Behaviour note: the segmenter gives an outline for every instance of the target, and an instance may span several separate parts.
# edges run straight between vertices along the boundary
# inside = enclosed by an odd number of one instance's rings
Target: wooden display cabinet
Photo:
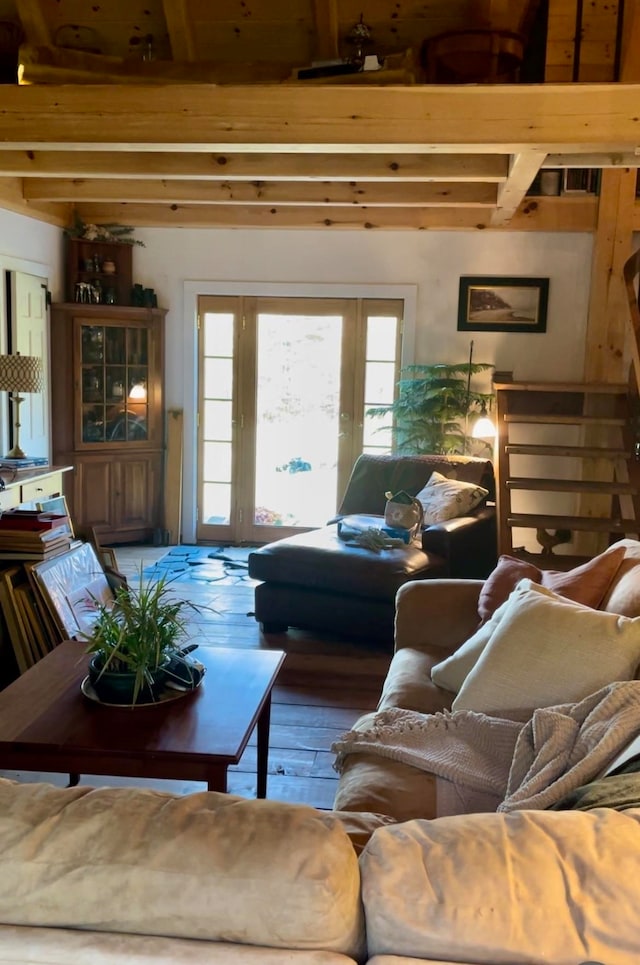
[[[95,528],[104,542],[127,542],[149,540],[161,525],[164,430],[163,390],[165,310],[161,309],[134,308],[64,303],[52,305],[52,413],[54,461],[75,467],[65,482],[65,492],[74,524],[80,533]]]
[[[90,302],[89,298],[85,299],[79,295],[88,294],[75,286],[84,283],[100,293],[99,303],[126,306],[131,305],[132,295],[132,245],[115,242],[102,242],[71,238],[67,240],[66,257],[66,296],[68,302]],[[104,271],[105,267],[110,270],[110,262],[113,266],[113,270]]]

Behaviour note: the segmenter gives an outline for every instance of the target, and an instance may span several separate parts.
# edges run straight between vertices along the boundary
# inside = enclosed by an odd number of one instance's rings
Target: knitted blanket
[[[469,711],[446,712],[430,715],[399,709],[392,709],[369,715],[360,728],[350,731],[331,746],[336,756],[334,767],[340,772],[348,754],[367,753],[400,761],[476,791],[491,792],[503,799],[497,810],[504,811],[528,808],[547,809],[566,794],[597,776],[626,744],[640,731],[640,681],[614,682],[579,702],[538,709],[526,725]]]

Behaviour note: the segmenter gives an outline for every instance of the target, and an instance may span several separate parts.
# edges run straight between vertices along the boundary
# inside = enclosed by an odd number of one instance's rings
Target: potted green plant
[[[133,704],[155,700],[163,685],[168,665],[181,651],[186,629],[185,608],[199,610],[192,602],[174,598],[171,593],[166,575],[155,581],[143,583],[141,574],[139,587],[124,585],[117,588],[112,603],[98,606],[98,616],[91,629],[86,635],[88,642],[87,652],[91,653],[89,679],[99,699],[110,703]]]
[[[393,403],[367,409],[367,416],[378,417],[393,416],[393,426],[383,426],[381,431],[390,428],[394,434],[394,451],[403,454],[442,453],[467,453],[469,434],[468,420],[474,409],[491,400],[491,393],[480,393],[471,389],[471,376],[493,368],[489,363],[464,362],[452,364],[411,365],[403,369],[397,387],[397,394]]]

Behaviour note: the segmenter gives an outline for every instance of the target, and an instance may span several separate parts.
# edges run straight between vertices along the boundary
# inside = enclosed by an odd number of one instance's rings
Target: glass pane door
[[[337,469],[341,422],[341,371],[343,318],[341,314],[294,314],[290,312],[259,311],[257,316],[256,421],[254,512],[254,530],[269,527],[311,528],[323,525],[335,512],[337,485]]]
[[[304,530],[322,526],[335,514],[357,456],[363,451],[390,451],[390,433],[376,433],[381,421],[366,416],[366,408],[392,402],[398,374],[402,302],[390,300],[219,297],[203,295],[199,301],[199,371],[198,540],[264,543]]]
[[[234,541],[238,537],[232,525],[232,507],[235,503],[233,488],[233,442],[236,423],[234,416],[234,380],[237,308],[233,303],[226,311],[223,299],[218,311],[203,311],[200,316],[200,358],[199,467],[198,538]]]

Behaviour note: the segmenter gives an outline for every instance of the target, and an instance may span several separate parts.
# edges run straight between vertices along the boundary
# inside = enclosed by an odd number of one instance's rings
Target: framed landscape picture
[[[546,331],[549,278],[493,276],[464,276],[460,278],[458,316],[458,331],[542,333]]]

